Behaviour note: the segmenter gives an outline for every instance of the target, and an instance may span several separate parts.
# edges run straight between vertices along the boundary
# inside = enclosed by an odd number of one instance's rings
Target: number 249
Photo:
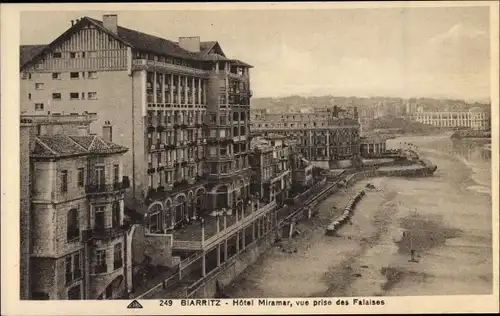
[[[160,300],[160,306],[171,306],[173,305],[173,301],[171,300]]]

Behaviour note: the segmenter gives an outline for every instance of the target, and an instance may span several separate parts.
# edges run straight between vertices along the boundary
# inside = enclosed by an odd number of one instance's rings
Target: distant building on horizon
[[[472,108],[467,111],[461,111],[457,112],[451,111],[440,111],[436,112],[430,111],[424,111],[424,107],[418,107],[416,112],[410,117],[414,120],[421,123],[444,128],[465,128],[475,130],[491,130],[491,110],[478,107]]]

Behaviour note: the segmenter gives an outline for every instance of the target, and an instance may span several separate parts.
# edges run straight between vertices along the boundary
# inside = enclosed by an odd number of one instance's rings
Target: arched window
[[[79,231],[78,214],[78,210],[76,209],[70,209],[68,213],[67,214],[67,240],[68,242],[75,241],[79,238]]]
[[[161,214],[161,206],[159,205],[154,205],[151,209],[149,213],[149,231],[152,233],[160,233],[162,229]]]

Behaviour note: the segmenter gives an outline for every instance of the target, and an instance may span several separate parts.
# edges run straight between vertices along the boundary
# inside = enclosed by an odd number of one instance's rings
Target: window
[[[117,243],[114,247],[114,270],[121,268],[123,266],[122,251],[122,245],[121,243]]]
[[[79,93],[77,92],[73,92],[71,93],[70,94],[70,99],[73,100],[79,100]]]
[[[79,231],[78,214],[78,210],[74,208],[68,211],[67,216],[67,241],[69,242],[76,241],[79,237]]]
[[[97,92],[88,92],[88,99],[91,100],[96,100],[97,98]]]
[[[23,72],[21,74],[21,79],[25,80],[26,78],[27,80],[27,73]]]
[[[114,228],[116,228],[120,226],[121,224],[121,210],[120,203],[118,202],[114,202],[113,204],[112,219],[112,223]]]
[[[35,89],[38,90],[43,90],[44,88],[44,83],[35,83]]]
[[[84,168],[78,168],[78,187],[83,187],[84,185]]]
[[[220,170],[221,174],[227,174],[228,172],[228,166],[225,164],[221,164],[220,166]]]
[[[101,187],[103,187],[105,184],[105,170],[104,166],[97,166],[95,169],[96,173],[96,177],[97,185]]]
[[[54,52],[52,55],[53,58],[61,58],[62,56],[61,52]]]
[[[28,99],[31,100],[32,98],[32,97],[31,93],[28,93]]]
[[[61,78],[61,73],[55,72],[56,73],[52,73],[52,79],[55,80],[60,80]]]
[[[83,91],[81,94],[81,99],[84,100],[85,100],[85,94]]]
[[[86,53],[85,52],[81,52],[81,57],[84,58],[86,57]]]
[[[103,206],[97,206],[95,207],[94,220],[94,229],[99,230],[103,230],[105,227],[105,207]]]
[[[119,181],[119,164],[114,164],[113,169],[113,177],[114,183],[118,183]]]
[[[96,251],[95,264],[95,273],[103,273],[107,272],[106,257],[106,251],[104,250],[98,250]]]
[[[70,58],[76,58],[77,57],[75,52],[70,52]]]
[[[61,100],[61,93],[52,93],[52,99],[55,100]]]
[[[82,278],[82,258],[79,251],[78,252],[68,255],[65,260],[66,276],[66,284]]]
[[[152,212],[149,217],[149,231],[152,233],[158,233],[160,232],[161,218],[161,214],[159,210]]]
[[[61,192],[67,192],[68,188],[68,173],[66,170],[62,170],[60,174],[60,182],[61,188],[60,186]]]
[[[88,74],[87,78],[88,77],[90,79],[96,79],[97,77],[97,72],[95,71],[89,71]]]
[[[70,78],[73,79],[79,79],[79,72],[70,72]]]

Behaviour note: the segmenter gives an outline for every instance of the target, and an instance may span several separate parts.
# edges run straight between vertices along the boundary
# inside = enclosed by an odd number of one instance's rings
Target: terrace
[[[174,236],[173,249],[178,250],[186,250],[193,251],[207,249],[216,244],[221,240],[228,237],[252,223],[254,220],[272,210],[276,207],[276,202],[274,201],[264,205],[260,202],[256,202],[257,206],[251,204],[246,206],[242,209],[229,215],[210,216],[203,219],[203,223],[199,222],[195,224],[188,225],[180,229],[174,231],[173,236]]]

